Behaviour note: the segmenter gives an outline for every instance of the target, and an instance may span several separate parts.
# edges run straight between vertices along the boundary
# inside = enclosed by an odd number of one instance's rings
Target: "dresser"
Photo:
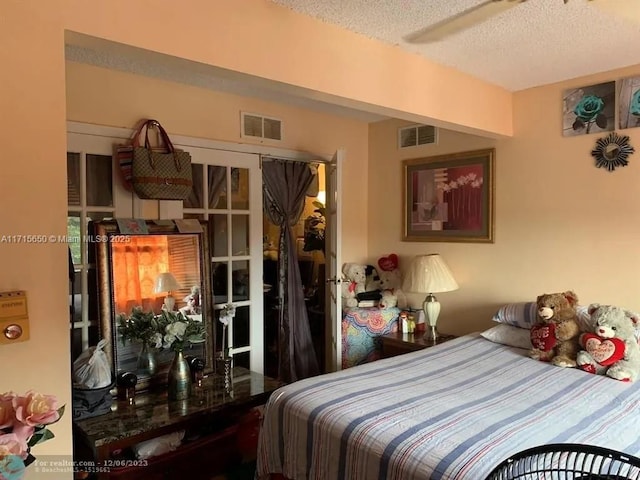
[[[107,414],[74,422],[74,461],[78,464],[85,464],[87,473],[94,473],[98,479],[123,480],[145,480],[210,479],[241,460],[245,453],[242,446],[257,440],[260,419],[253,411],[254,407],[264,405],[273,391],[283,384],[278,381],[242,368],[234,368],[232,386],[225,389],[221,378],[213,375],[204,379],[202,387],[193,387],[191,398],[181,401],[168,401],[166,391],[138,393],[133,404],[119,399]],[[136,459],[131,448],[140,442],[183,430],[185,434],[182,444],[175,450],[146,460]]]

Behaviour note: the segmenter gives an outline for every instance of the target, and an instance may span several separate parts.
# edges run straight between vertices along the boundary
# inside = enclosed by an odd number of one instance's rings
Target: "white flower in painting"
[[[468,182],[468,177],[465,175],[461,175],[457,180],[458,185],[463,186],[467,184]]]
[[[481,176],[480,178],[479,178],[471,183],[471,186],[474,188],[479,188],[482,186],[483,182],[483,180]]]
[[[458,188],[458,184],[457,181],[451,181],[449,185],[451,189],[456,189]]]
[[[476,180],[477,178],[477,174],[472,172],[467,175],[469,182],[472,182]]]
[[[440,182],[436,184],[436,189],[444,191],[447,187],[446,183]]]
[[[451,190],[451,186],[450,188],[449,184],[443,183],[442,186],[442,190],[445,192],[449,192]]]

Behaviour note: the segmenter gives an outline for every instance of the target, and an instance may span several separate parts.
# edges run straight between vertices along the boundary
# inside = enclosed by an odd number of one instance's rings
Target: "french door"
[[[242,366],[263,373],[263,293],[262,270],[262,181],[258,154],[228,151],[207,146],[216,142],[172,136],[174,145],[191,153],[194,183],[192,196],[184,201],[164,201],[142,200],[124,188],[112,159],[114,144],[126,143],[132,130],[69,122],[67,139],[68,161],[68,228],[75,280],[71,303],[75,307],[72,322],[72,353],[75,357],[82,351],[98,342],[99,322],[95,269],[90,249],[93,244],[88,242],[88,221],[115,218],[167,219],[200,218],[210,223],[211,280],[213,304],[216,314],[214,319],[217,349],[222,345],[222,326],[218,320],[218,311],[231,302],[236,306],[236,315],[226,332],[227,338],[225,342],[236,366]]]
[[[210,228],[211,279],[217,350],[221,349],[223,333],[226,337],[224,344],[235,366],[241,366],[262,374],[264,367],[263,323],[262,240],[262,179],[258,155],[197,147],[179,146],[191,152],[194,186],[191,196],[183,202],[184,218],[196,218],[208,221]],[[225,333],[218,319],[220,310],[230,303],[235,306],[235,315]]]
[[[342,266],[341,251],[341,204],[340,200],[341,182],[341,164],[344,158],[344,150],[338,150],[326,167],[327,206],[326,211],[327,215],[326,250],[326,271],[327,277],[325,281],[327,285],[326,296],[326,311],[328,315],[327,319],[329,326],[326,330],[325,340],[326,352],[326,371],[335,371],[341,369],[342,361],[342,316],[341,293],[341,270]]]

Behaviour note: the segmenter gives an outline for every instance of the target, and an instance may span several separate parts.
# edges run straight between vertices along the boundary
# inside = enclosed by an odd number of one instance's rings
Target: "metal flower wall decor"
[[[613,171],[616,167],[620,167],[628,165],[628,157],[635,152],[634,147],[629,144],[629,137],[618,135],[615,131],[606,136],[597,140],[595,148],[591,151],[591,155],[596,159],[596,167],[601,168],[606,168],[609,172]]]

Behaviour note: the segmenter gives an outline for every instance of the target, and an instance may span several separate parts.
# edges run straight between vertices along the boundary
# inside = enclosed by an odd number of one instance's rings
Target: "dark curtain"
[[[279,331],[279,356],[278,375],[281,380],[288,383],[319,374],[319,370],[311,336],[296,248],[296,241],[292,227],[296,225],[304,208],[305,195],[314,177],[307,164],[296,162],[270,160],[263,162],[263,186],[264,209],[271,222],[280,227],[280,236],[278,246],[278,289],[279,313],[278,325]]]

